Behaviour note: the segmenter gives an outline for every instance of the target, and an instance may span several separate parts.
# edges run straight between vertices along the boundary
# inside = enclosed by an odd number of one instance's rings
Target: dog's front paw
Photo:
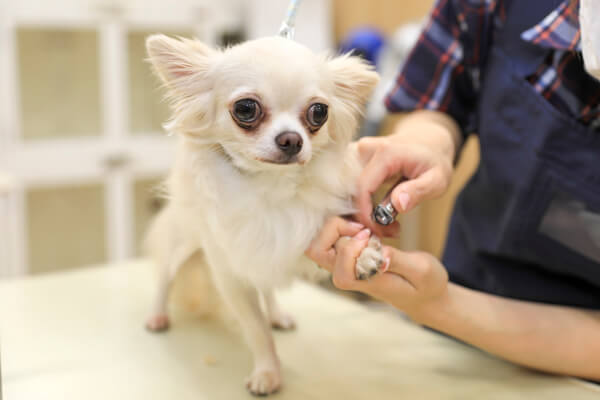
[[[379,238],[375,236],[370,237],[367,247],[364,248],[357,260],[355,268],[356,279],[361,280],[367,279],[377,273],[384,263],[384,257],[382,253],[382,247]]]
[[[270,317],[271,325],[273,329],[280,330],[292,330],[296,328],[296,323],[294,319],[290,314],[283,312],[278,312],[277,314]]]
[[[168,330],[169,326],[169,320],[168,315],[164,314],[155,314],[147,319],[145,326],[147,330],[153,332],[162,332]]]
[[[257,368],[252,373],[250,377],[246,381],[246,387],[251,394],[258,396],[265,396],[274,393],[279,390],[281,383],[281,375],[279,369],[275,368]]]

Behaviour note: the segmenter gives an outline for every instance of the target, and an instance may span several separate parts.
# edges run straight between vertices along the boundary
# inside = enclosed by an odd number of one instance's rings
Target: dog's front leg
[[[254,358],[254,368],[246,383],[248,390],[254,395],[265,395],[273,393],[279,389],[281,382],[280,364],[276,354],[273,339],[271,334],[270,325],[266,319],[260,307],[259,294],[256,288],[252,287],[233,276],[227,271],[215,269],[214,276],[218,288],[226,302],[238,320]]]
[[[276,299],[275,294],[273,289],[266,289],[262,291],[265,304],[266,308],[272,328],[280,330],[291,330],[295,328],[295,322],[293,317],[288,313],[281,309]]]
[[[369,278],[377,273],[383,265],[385,260],[383,255],[381,242],[378,237],[374,235],[370,237],[367,247],[363,249],[356,262],[355,271],[356,278],[359,280],[364,280]]]

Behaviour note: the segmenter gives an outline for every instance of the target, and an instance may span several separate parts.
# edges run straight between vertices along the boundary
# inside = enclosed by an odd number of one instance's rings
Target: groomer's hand
[[[367,280],[356,280],[355,275],[355,268],[356,260],[369,241],[370,231],[356,223],[337,217],[333,217],[328,220],[319,234],[313,241],[307,250],[305,254],[319,265],[332,273],[334,285],[340,289],[358,291],[368,294],[390,304],[412,316],[416,316],[428,307],[433,306],[444,297],[447,291],[448,277],[446,270],[442,265],[433,255],[423,252],[404,252],[389,246],[383,246],[384,257],[389,260],[386,272],[379,273]]]
[[[455,155],[461,139],[459,128],[452,118],[445,114],[433,111],[417,111],[404,118],[396,128],[394,133],[385,137],[364,138],[359,141],[357,146],[360,159],[364,167],[358,183],[357,205],[360,212],[356,217],[359,221],[380,236],[394,236],[400,227],[396,223],[385,228],[373,222],[371,216],[373,208],[372,195],[385,181],[393,178],[397,180],[401,176],[407,179],[393,190],[391,200],[394,207],[400,213],[409,211],[422,201],[439,196],[445,192],[450,183]]]

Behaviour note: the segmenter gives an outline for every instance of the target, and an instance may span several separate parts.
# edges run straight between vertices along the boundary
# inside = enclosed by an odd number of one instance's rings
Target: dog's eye
[[[307,121],[312,127],[317,128],[323,125],[327,121],[328,115],[328,106],[324,104],[320,103],[315,103],[308,108],[306,117]]]
[[[261,109],[259,104],[256,100],[247,98],[249,99],[242,99],[235,102],[233,108],[233,115],[238,122],[245,124],[251,124],[257,121],[261,115]]]

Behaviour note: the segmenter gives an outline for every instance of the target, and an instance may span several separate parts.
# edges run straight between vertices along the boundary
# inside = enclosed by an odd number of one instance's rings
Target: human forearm
[[[550,372],[600,380],[600,312],[507,299],[472,290],[450,283],[447,292],[439,299],[412,313],[412,317],[420,323],[455,337],[498,356],[522,365]]]
[[[418,110],[410,113],[399,122],[396,127],[390,138],[396,141],[410,143],[419,143],[430,148],[438,150],[441,155],[447,156],[450,161],[453,161],[459,148],[462,144],[462,137],[459,126],[454,119],[447,114],[438,111],[422,110]]]

